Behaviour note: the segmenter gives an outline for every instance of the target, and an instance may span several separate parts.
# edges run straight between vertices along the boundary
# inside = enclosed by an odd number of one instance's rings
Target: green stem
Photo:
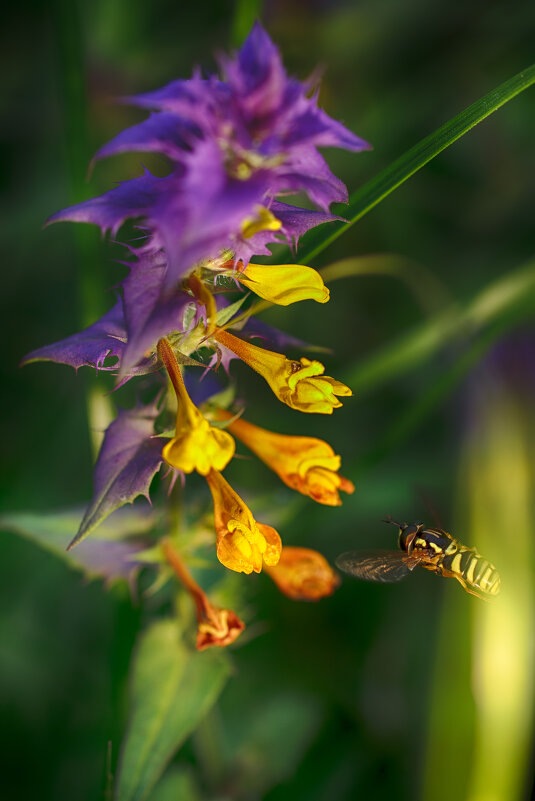
[[[90,156],[87,116],[86,70],[84,60],[85,51],[80,16],[80,8],[77,0],[55,0],[54,4],[57,51],[59,55],[58,73],[61,89],[64,123],[66,160],[70,199],[73,204],[85,199],[87,189],[85,177]],[[81,327],[86,327],[97,319],[103,310],[103,279],[101,274],[97,234],[90,226],[76,225],[72,232],[78,277],[78,316]],[[90,438],[94,457],[98,453],[104,432],[112,417],[110,401],[100,390],[91,389],[86,392],[87,413]]]

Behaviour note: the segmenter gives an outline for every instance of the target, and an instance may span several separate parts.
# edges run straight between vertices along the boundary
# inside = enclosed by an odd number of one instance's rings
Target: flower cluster
[[[301,342],[252,318],[241,311],[244,288],[273,303],[285,306],[305,299],[326,303],[330,296],[319,273],[307,265],[255,263],[255,257],[271,255],[269,244],[285,242],[294,250],[300,237],[311,228],[336,219],[329,211],[332,202],[347,202],[346,189],[317,150],[330,145],[357,152],[369,146],[319,108],[314,85],[287,76],[278,51],[262,27],[256,24],[236,57],[221,59],[223,77],[194,75],[190,80],[177,80],[156,91],[125,99],[132,104],[152,111],[146,120],[124,131],[97,152],[95,160],[127,151],[154,151],[167,157],[171,171],[163,178],[148,173],[123,182],[106,193],[56,213],[49,220],[93,223],[114,237],[125,221],[134,220],[141,235],[128,245],[128,274],[121,284],[115,306],[87,329],[29,354],[25,361],[51,360],[77,367],[88,365],[117,374],[119,385],[135,376],[166,371],[168,391],[149,404],[122,411],[107,429],[95,468],[94,495],[71,547],[82,539],[111,511],[143,494],[148,497],[151,481],[164,463],[178,476],[196,472],[205,478],[213,499],[217,559],[230,570],[249,573],[266,569],[279,588],[293,599],[316,599],[332,593],[338,581],[322,556],[306,549],[283,547],[277,530],[257,519],[221,473],[235,454],[235,436],[269,466],[288,486],[322,504],[340,505],[340,491],[353,492],[353,484],[338,474],[341,459],[322,439],[276,434],[247,422],[218,397],[198,408],[191,398],[190,375],[183,377],[183,366],[204,361],[208,370],[227,369],[233,358],[241,359],[265,380],[277,398],[291,408],[308,413],[331,414],[352,391],[324,373],[324,364],[308,358],[292,359],[278,351]],[[194,599],[199,618],[198,648],[229,644],[239,635],[244,625],[233,612],[213,606],[189,574],[171,538],[162,545],[164,557]],[[304,193],[313,209],[292,206],[279,198]],[[257,336],[277,349],[271,350],[249,342]]]

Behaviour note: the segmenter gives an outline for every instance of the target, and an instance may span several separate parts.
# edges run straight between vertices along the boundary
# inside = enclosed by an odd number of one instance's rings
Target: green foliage
[[[162,620],[155,623],[141,635],[132,666],[131,713],[128,728],[122,748],[117,785],[117,801],[142,801],[146,799],[172,756],[196,727],[218,697],[230,672],[230,666],[225,654],[213,651],[198,653],[190,650],[182,641],[180,628],[175,620]]]
[[[191,770],[180,766],[173,767],[162,777],[150,795],[150,801],[201,801],[201,796]]]
[[[83,510],[79,508],[64,510],[52,513],[40,513],[22,512],[5,514],[0,519],[0,529],[12,531],[30,540],[39,546],[45,548],[72,567],[82,570],[89,578],[101,577],[111,580],[118,578],[129,578],[138,566],[136,560],[151,541],[147,536],[157,523],[157,517],[152,509],[134,507],[119,510],[102,523],[92,539],[83,543],[76,549],[67,552],[67,547],[78,526]]]

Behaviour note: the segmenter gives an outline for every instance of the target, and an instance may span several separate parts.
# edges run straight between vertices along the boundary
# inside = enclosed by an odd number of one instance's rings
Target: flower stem
[[[205,285],[196,274],[192,274],[189,279],[189,286],[198,300],[205,306],[207,318],[206,331],[206,335],[211,335],[214,331],[216,327],[216,320],[217,310],[215,298]]]

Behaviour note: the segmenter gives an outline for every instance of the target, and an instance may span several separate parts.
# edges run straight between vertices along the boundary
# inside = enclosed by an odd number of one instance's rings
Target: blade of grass
[[[431,383],[426,391],[420,394],[394,421],[377,444],[357,460],[348,474],[353,481],[358,481],[359,476],[386,457],[393,449],[399,448],[444,400],[483,357],[498,339],[524,319],[533,316],[535,293],[535,262],[532,262],[482,291],[468,307],[464,315],[465,332],[469,330],[468,325],[481,325],[490,321],[456,357],[450,367]],[[498,286],[509,283],[516,288],[516,292],[496,291]],[[451,327],[456,332],[459,322]]]
[[[234,13],[232,23],[231,44],[239,48],[249,33],[255,21],[261,17],[263,0],[236,0]]]
[[[88,133],[87,114],[88,101],[86,89],[87,81],[84,57],[85,51],[82,28],[80,3],[69,0],[55,0],[53,8],[58,57],[58,75],[61,91],[65,133],[66,168],[71,202],[76,203],[85,199],[87,166],[91,155]],[[78,316],[82,328],[93,323],[103,311],[104,286],[97,232],[86,226],[77,225],[70,230],[73,238],[78,277]],[[98,452],[103,438],[103,433],[113,416],[109,397],[93,386],[85,391],[89,426],[89,434],[94,458]]]
[[[314,259],[367,213],[436,156],[501,107],[535,82],[535,64],[527,68],[493,90],[454,117],[415,145],[353,194],[350,199],[349,207],[344,215],[349,221],[330,234],[311,244],[301,256],[301,262],[306,263]]]
[[[518,312],[521,316],[534,307],[535,297],[535,259],[497,279],[483,289],[469,302],[462,306],[454,303],[441,314],[426,321],[402,337],[397,337],[376,353],[345,373],[341,379],[360,395],[409,372],[430,359],[439,351],[449,345],[462,342],[477,333],[496,320],[504,320]]]

